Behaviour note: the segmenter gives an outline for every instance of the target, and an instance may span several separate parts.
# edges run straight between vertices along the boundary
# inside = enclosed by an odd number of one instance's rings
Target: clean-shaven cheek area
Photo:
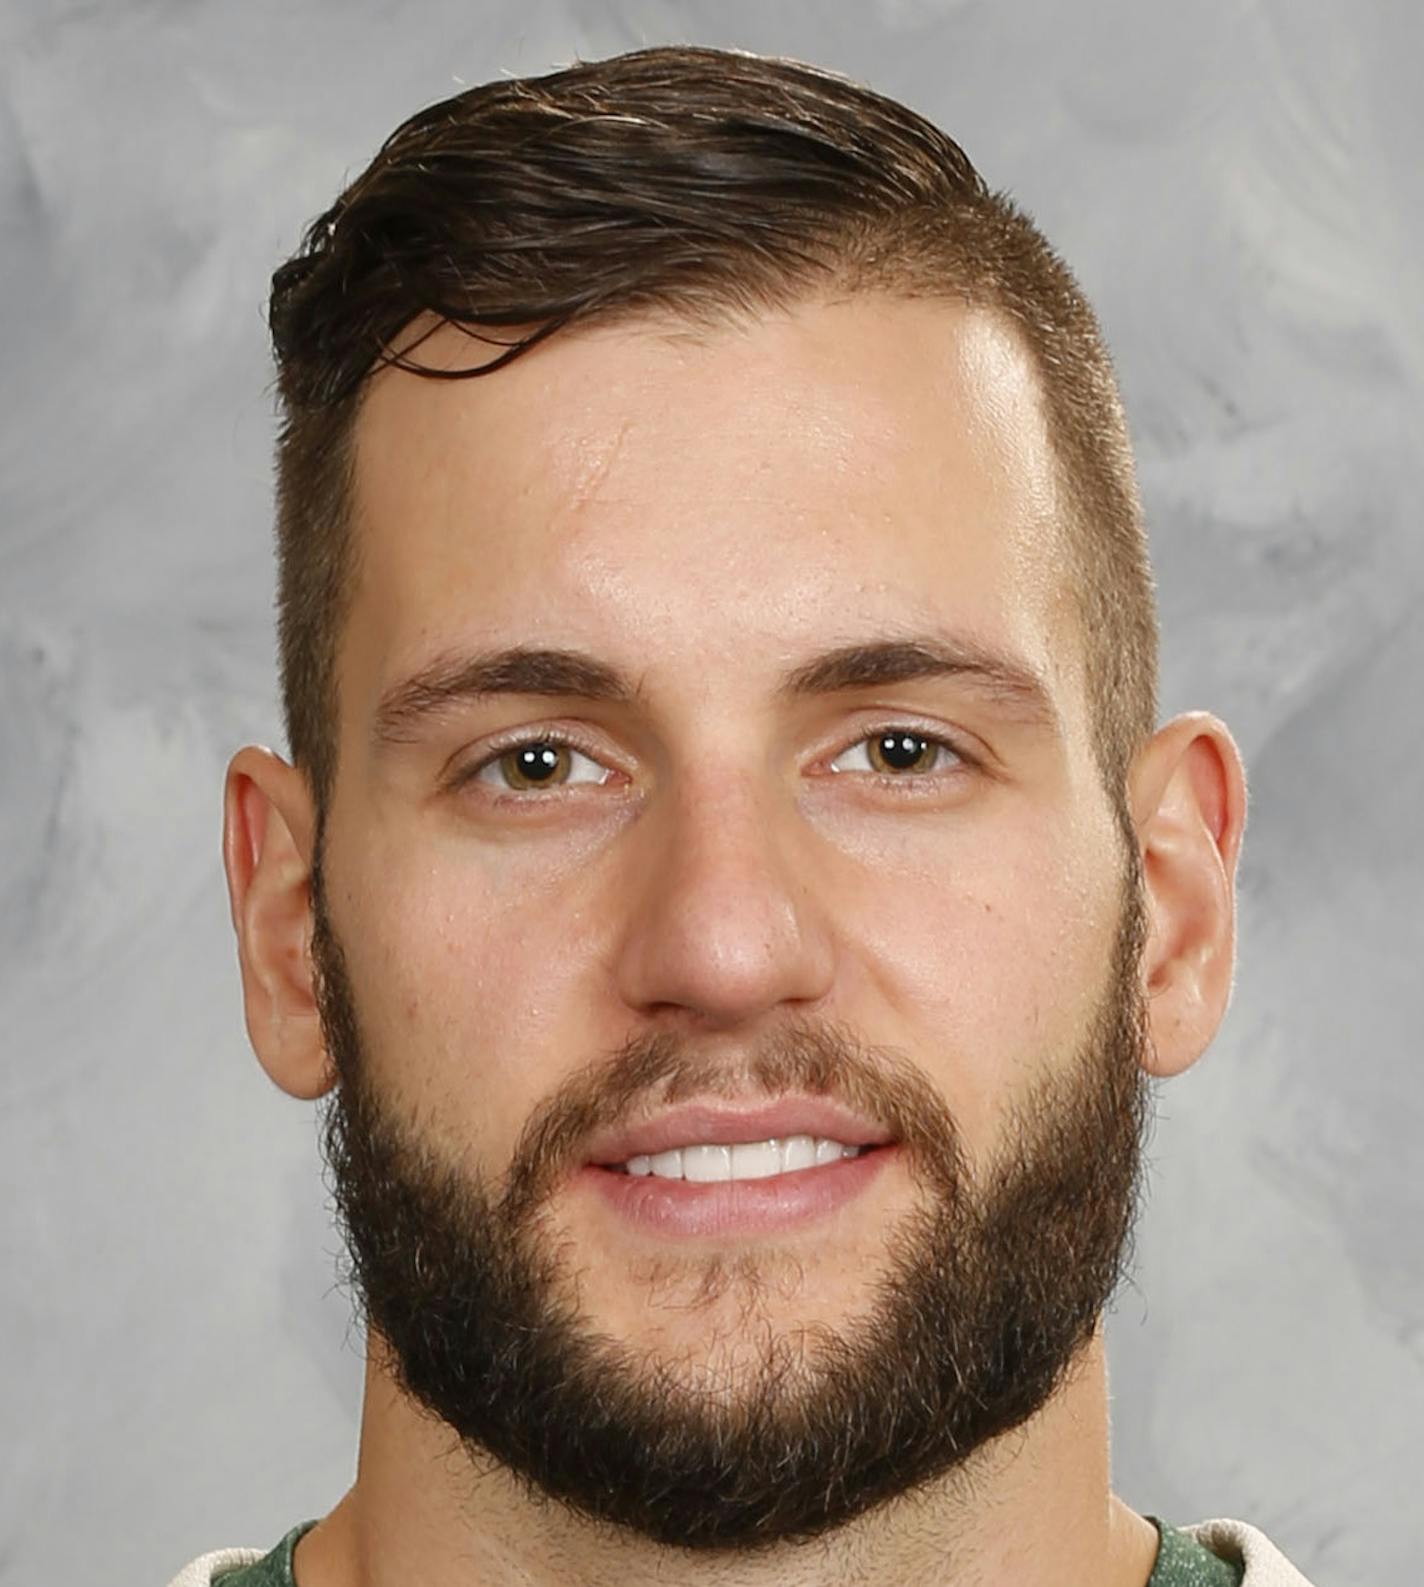
[[[398,1118],[444,1159],[497,1183],[531,1114],[576,1071],[613,1051],[640,1022],[616,994],[616,958],[639,928],[631,916],[657,862],[649,813],[590,789],[533,821],[444,797],[415,803],[373,785],[368,797],[334,813],[331,840],[334,923],[346,951],[373,1078]],[[988,781],[959,802],[912,813],[888,800],[820,786],[787,814],[788,870],[804,878],[810,916],[831,924],[836,962],[828,1016],[915,1064],[953,1117],[976,1179],[997,1149],[1006,1104],[1075,1051],[1103,982],[1115,922],[1109,823],[1069,792],[1066,770],[1030,785]],[[919,1193],[892,1146],[830,1160],[831,1124],[768,1158],[764,1141],[661,1143],[641,1161],[588,1166],[562,1184],[543,1211],[542,1228],[563,1251],[580,1310],[600,1328],[663,1353],[701,1349],[709,1327],[744,1317],[746,1293],[726,1285],[722,1320],[710,1275],[755,1271],[760,1306],[791,1324],[845,1323],[872,1309],[889,1229],[915,1206]]]

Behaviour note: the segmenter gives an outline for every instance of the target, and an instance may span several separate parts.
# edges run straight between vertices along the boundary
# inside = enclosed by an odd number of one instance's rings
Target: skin
[[[384,1095],[440,1157],[497,1176],[531,1110],[590,1057],[653,1027],[726,1053],[788,1013],[834,1018],[916,1060],[954,1114],[975,1165],[991,1161],[1007,1106],[1078,1042],[1104,979],[1121,861],[1111,803],[1093,764],[1080,634],[1055,553],[1056,490],[1033,374],[1014,337],[989,317],[948,303],[867,297],[821,302],[695,334],[660,319],[559,334],[490,379],[440,383],[389,370],[373,378],[356,436],[360,575],[339,651],[339,767],[326,833],[327,899],[361,1002],[363,1033]],[[500,1469],[474,1477],[449,1437],[398,1392],[372,1335],[356,1485],[295,1554],[300,1587],[478,1583],[944,1582],[944,1539],[955,1540],[959,1587],[1041,1587],[1076,1579],[1143,1587],[1156,1557],[1156,1531],[1111,1492],[1106,1366],[1100,1329],[1064,1388],[1020,1431],[983,1452],[972,1508],[949,1482],[867,1516],[794,1556],[688,1558],[533,1504]],[[1212,1040],[1231,994],[1235,874],[1246,809],[1241,759],[1222,722],[1193,712],[1162,725],[1134,760],[1127,795],[1144,867],[1150,936],[1142,963],[1152,1040],[1143,1066],[1160,1078],[1185,1070]],[[330,1086],[308,955],[315,810],[303,775],[252,745],[235,755],[227,779],[225,850],[251,1041],[272,1079],[295,1097],[315,1098]],[[699,1371],[753,1349],[742,1294],[701,1295],[696,1280],[717,1247],[659,1252],[570,1190],[549,1211],[581,1255],[579,1305],[601,1330]],[[634,675],[644,690],[637,705],[508,696],[456,705],[397,745],[378,743],[374,717],[383,694],[438,654],[513,642],[579,646]],[[773,694],[783,669],[834,643],[926,629],[976,638],[1040,673],[1053,720],[1035,725],[951,677],[786,703]],[[777,1235],[762,1322],[843,1321],[868,1304],[887,1223],[913,1204],[908,1177],[889,1171],[837,1218]],[[478,762],[509,730],[576,729],[588,742],[563,789],[514,795],[494,771],[451,791],[441,769]],[[957,738],[976,758],[907,789],[873,779],[863,739],[891,725]],[[421,355],[466,364],[479,345],[446,328]],[[660,1256],[660,1304],[650,1304],[648,1256]]]

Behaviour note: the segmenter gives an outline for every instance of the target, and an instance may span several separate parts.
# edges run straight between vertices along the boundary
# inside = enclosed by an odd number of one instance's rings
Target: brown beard
[[[323,1141],[359,1306],[383,1341],[400,1388],[453,1429],[475,1460],[495,1459],[538,1497],[674,1547],[751,1549],[816,1535],[959,1469],[989,1443],[1037,1414],[1066,1378],[1127,1268],[1152,1093],[1141,1061],[1147,1039],[1139,965],[1146,928],[1139,871],[1129,867],[1105,993],[1071,1063],[1045,1066],[1043,1082],[1005,1112],[1002,1148],[984,1185],[974,1183],[954,1119],[918,1067],[892,1054],[863,1049],[845,1029],[824,1023],[785,1026],[733,1073],[657,1034],[579,1072],[536,1110],[522,1133],[503,1184],[462,1174],[405,1131],[372,1084],[346,964],[326,911],[319,858],[313,874],[314,954],[324,1035],[338,1080],[325,1118]],[[774,1333],[731,1395],[697,1393],[664,1362],[601,1335],[574,1304],[568,1254],[550,1237],[543,1209],[596,1128],[621,1123],[656,1100],[793,1091],[832,1094],[893,1131],[919,1193],[914,1209],[889,1231],[871,1311],[838,1329],[817,1323]],[[708,1297],[728,1279],[728,1263],[709,1264]],[[755,1276],[756,1260],[744,1258],[734,1276]]]

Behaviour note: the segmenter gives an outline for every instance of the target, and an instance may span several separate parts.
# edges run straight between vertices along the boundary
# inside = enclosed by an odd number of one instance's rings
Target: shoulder
[[[209,1552],[190,1563],[174,1578],[169,1587],[230,1587],[293,1587],[292,1558],[295,1545],[305,1533],[318,1523],[309,1520],[293,1527],[270,1551],[248,1548],[230,1548]]]
[[[1246,1565],[1241,1587],[1312,1587],[1306,1577],[1297,1570],[1264,1532],[1246,1522],[1228,1518],[1212,1518],[1180,1529],[1219,1556]]]
[[[206,1553],[185,1566],[170,1583],[168,1587],[211,1587],[214,1575],[258,1563],[264,1556],[264,1551],[253,1548],[227,1548]]]

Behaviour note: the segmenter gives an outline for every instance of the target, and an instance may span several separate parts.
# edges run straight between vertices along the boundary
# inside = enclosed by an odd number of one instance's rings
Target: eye
[[[838,760],[861,753],[865,760],[864,769],[883,780],[906,781],[927,777],[937,770],[964,766],[968,761],[948,740],[907,727],[893,725],[879,729],[859,740],[842,753]],[[847,769],[832,763],[831,770],[837,772]],[[945,768],[946,758],[953,763]]]
[[[564,735],[546,732],[504,746],[458,779],[460,783],[476,781],[490,784],[507,792],[520,792],[565,786],[579,781],[600,783],[607,780],[608,772]],[[573,775],[576,761],[601,771],[603,776],[578,778]]]
[[[476,781],[514,795],[587,783],[602,785],[612,773],[563,734],[549,731],[504,745],[457,778],[457,786]],[[862,737],[836,757],[839,762],[859,753],[864,759],[861,767],[830,764],[833,773],[862,769],[881,781],[911,782],[931,778],[934,773],[961,769],[970,762],[949,740],[900,725],[889,725]],[[581,766],[599,774],[578,776]]]

